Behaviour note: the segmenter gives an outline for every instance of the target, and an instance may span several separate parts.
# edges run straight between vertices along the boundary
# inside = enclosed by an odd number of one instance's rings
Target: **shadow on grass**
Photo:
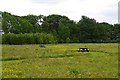
[[[1,59],[0,60],[1,61],[7,61],[18,60],[22,60],[27,58],[3,58]]]

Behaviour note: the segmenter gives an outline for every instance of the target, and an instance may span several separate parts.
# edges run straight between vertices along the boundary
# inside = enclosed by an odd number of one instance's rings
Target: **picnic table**
[[[87,48],[79,48],[78,52],[89,52],[89,49]]]

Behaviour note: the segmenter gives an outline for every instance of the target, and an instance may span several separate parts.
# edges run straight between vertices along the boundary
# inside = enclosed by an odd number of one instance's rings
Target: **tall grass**
[[[45,48],[41,47],[38,46],[40,45],[3,45],[3,51],[2,56],[3,56],[2,60],[3,64],[3,73],[2,77],[5,78],[117,78],[118,76],[118,44],[114,43],[98,44],[94,44],[90,43],[86,44],[77,44],[73,43],[75,44],[47,44]],[[86,47],[90,49],[90,52],[77,52],[77,50],[81,47]]]

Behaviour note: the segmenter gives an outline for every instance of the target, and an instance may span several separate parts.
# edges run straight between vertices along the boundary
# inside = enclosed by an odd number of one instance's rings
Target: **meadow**
[[[33,44],[29,45],[2,45],[2,61],[1,59],[2,65],[2,78],[117,78],[118,76],[118,44],[116,43],[74,43],[72,44],[45,44],[45,48],[38,45]],[[90,49],[90,52],[80,52],[76,51],[81,47],[86,47]]]

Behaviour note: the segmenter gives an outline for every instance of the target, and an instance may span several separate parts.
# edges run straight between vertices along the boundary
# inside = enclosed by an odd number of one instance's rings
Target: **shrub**
[[[2,44],[16,44],[14,45],[23,44],[41,44],[42,43],[43,44],[56,43],[56,39],[52,34],[42,33],[28,33],[22,34],[23,33],[19,34],[3,34],[2,39]]]

